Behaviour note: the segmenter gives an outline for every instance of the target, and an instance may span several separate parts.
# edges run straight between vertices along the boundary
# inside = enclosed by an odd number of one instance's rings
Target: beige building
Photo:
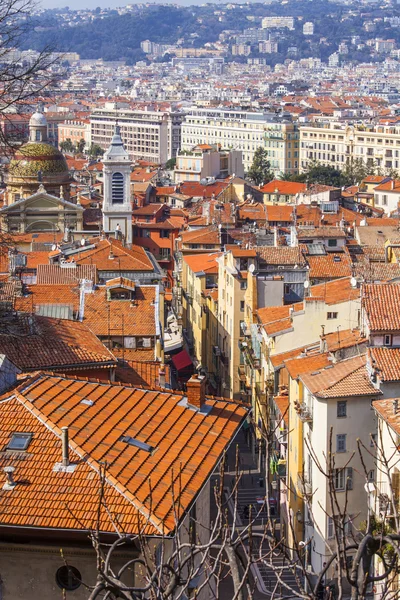
[[[244,172],[241,152],[236,150],[222,151],[215,145],[200,144],[191,150],[183,150],[178,153],[174,173],[174,179],[176,184],[186,181],[194,181],[199,182],[204,179],[221,178],[225,178],[231,175],[235,175],[240,178],[244,177]]]
[[[221,379],[220,388],[221,395],[238,399],[246,399],[246,391],[239,376],[240,372],[240,366],[244,364],[244,356],[239,344],[245,320],[245,300],[248,270],[256,261],[256,250],[237,249],[231,248],[216,260],[219,264],[218,281],[218,346],[215,350],[218,354],[220,364],[219,373]]]
[[[65,122],[58,125],[58,142],[59,144],[66,141],[69,138],[74,145],[77,145],[81,139],[85,139],[85,149],[89,148],[91,144],[91,137],[90,122],[86,121],[66,120]]]
[[[331,166],[342,170],[346,164],[357,159],[361,159],[367,165],[379,167],[384,170],[396,169],[400,168],[400,125],[349,125],[342,123],[323,122],[301,126],[300,131],[300,171],[305,171],[312,161],[317,161],[324,165]]]
[[[272,114],[257,112],[249,112],[237,110],[196,108],[192,108],[186,116],[182,126],[182,140],[181,149],[190,150],[195,146],[201,144],[218,145],[222,148],[242,151],[244,170],[247,171],[251,167],[255,151],[261,147],[266,147],[271,157],[277,164],[277,171],[285,170],[284,154],[288,161],[287,153],[282,151],[282,143],[287,141],[290,145],[291,161],[298,149],[295,145],[297,138],[292,138],[295,132],[294,125],[275,123]],[[274,131],[278,138],[273,137]],[[286,170],[290,167],[286,164]]]
[[[90,115],[91,141],[99,145],[104,149],[110,145],[116,120],[120,126],[122,140],[132,160],[142,159],[158,164],[164,164],[168,159],[175,157],[180,147],[181,139],[181,124],[184,116],[181,112],[163,111],[128,110],[122,109],[112,110],[105,108],[96,110]]]
[[[288,122],[286,123],[271,123],[266,127],[265,134],[265,144],[271,169],[275,174],[284,173],[290,173],[294,174],[299,172],[299,132],[297,124]]]
[[[217,322],[211,317],[215,310],[213,305],[217,288],[218,272],[218,266],[217,259],[221,256],[220,252],[206,254],[184,255],[182,259],[182,324],[192,348],[192,354],[196,367],[205,371],[207,375],[212,374],[215,379],[216,371],[216,360],[210,364],[209,358],[212,356],[216,357],[215,349],[217,337]]]

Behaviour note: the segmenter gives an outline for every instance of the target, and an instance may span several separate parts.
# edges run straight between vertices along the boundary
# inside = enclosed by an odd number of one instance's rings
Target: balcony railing
[[[299,417],[302,422],[312,422],[313,418],[312,411],[311,407],[305,403],[301,403],[301,404],[297,401],[295,401],[294,406],[295,410]]]

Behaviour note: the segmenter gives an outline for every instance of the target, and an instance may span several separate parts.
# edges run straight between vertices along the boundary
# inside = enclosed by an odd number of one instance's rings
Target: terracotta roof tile
[[[400,313],[399,309],[400,301],[400,285],[396,284],[391,284],[383,283],[381,284],[367,284],[363,286],[363,304],[370,329],[373,331],[400,331]]]
[[[326,282],[316,285],[310,287],[310,296],[306,298],[306,301],[320,300],[325,302],[326,304],[331,305],[353,300],[355,300],[360,297],[361,293],[360,289],[356,287],[354,289],[351,284],[351,277],[332,280],[334,281]]]
[[[288,195],[292,195],[294,196],[299,193],[305,192],[308,186],[304,183],[302,183],[278,180],[273,180],[263,186],[259,190],[265,194],[273,194],[277,189],[279,194]]]
[[[400,348],[376,347],[371,347],[367,349],[369,357],[372,364],[379,372],[380,377],[384,381],[400,381]]]
[[[296,379],[301,375],[320,369],[332,364],[328,357],[328,354],[319,354],[308,356],[302,356],[300,355],[295,358],[290,359],[285,361],[285,366],[288,371],[291,378]]]
[[[182,394],[140,389],[111,384],[39,374],[25,382],[6,400],[0,403],[0,447],[4,449],[14,431],[34,433],[23,461],[20,453],[1,453],[0,466],[15,465],[16,487],[10,491],[0,490],[1,507],[0,523],[6,525],[72,529],[92,528],[95,524],[98,501],[99,481],[90,475],[99,471],[100,463],[106,464],[105,489],[108,511],[119,515],[120,529],[134,534],[146,520],[145,534],[171,534],[175,528],[172,487],[177,491],[179,482],[182,513],[186,512],[210,475],[247,414],[247,410],[239,404],[217,399],[206,399],[209,411],[197,412],[182,405]],[[71,473],[55,472],[54,467],[61,459],[61,429],[64,425],[69,428],[70,461],[77,466]],[[120,440],[124,435],[128,435],[155,448],[151,453]],[[106,512],[102,509],[100,530],[113,532],[114,526]],[[28,485],[17,484],[21,480],[28,481]]]
[[[351,358],[329,366],[314,373],[299,376],[303,383],[310,391],[314,395],[321,398],[332,398],[352,396],[376,396],[382,393],[373,386],[370,381],[366,366],[366,355]]]
[[[388,424],[396,433],[396,434],[400,435],[400,413],[399,409],[395,414],[393,406],[394,400],[397,400],[397,398],[390,398],[388,399],[381,399],[373,401],[373,407],[380,417],[384,419]]]
[[[4,354],[17,366],[24,371],[29,371],[41,369],[52,370],[95,367],[101,365],[116,366],[116,360],[113,355],[87,326],[80,322],[56,319],[34,315],[19,314],[15,323],[18,333],[0,334],[0,353]]]
[[[183,260],[189,267],[192,272],[197,273],[201,272],[205,273],[218,274],[218,264],[215,260],[223,254],[217,252],[208,254],[184,255]]]

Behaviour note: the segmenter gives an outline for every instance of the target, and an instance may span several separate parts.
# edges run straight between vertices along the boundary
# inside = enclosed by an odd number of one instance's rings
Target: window
[[[371,447],[375,447],[377,439],[377,434],[370,434],[370,445]]]
[[[347,416],[347,401],[338,401],[337,404],[337,418],[342,418]]]
[[[346,468],[339,468],[334,470],[334,483],[336,491],[353,490],[353,470],[351,466]]]
[[[128,435],[127,435],[120,437],[120,441],[121,441],[129,445],[133,446],[150,453],[154,450],[154,447],[144,442],[142,442]]]
[[[382,203],[383,205],[387,205],[387,195],[382,195]]]
[[[245,307],[245,303],[244,301],[240,301],[240,311],[243,312]]]
[[[346,452],[346,434],[338,434],[336,437],[336,452],[340,453],[342,452]]]
[[[369,471],[368,476],[368,481],[370,482],[374,482],[375,480],[375,469],[374,471],[373,469]]]
[[[241,281],[240,284],[240,289],[242,290],[246,290],[247,288],[247,281]]]
[[[328,312],[327,315],[327,319],[330,320],[337,319],[338,317],[338,313],[336,312]]]
[[[336,247],[337,245],[337,240],[335,239],[329,239],[328,242],[328,247]]]
[[[124,200],[124,178],[121,172],[113,173],[112,177],[111,192],[112,204],[123,204]]]
[[[390,334],[385,334],[384,337],[384,345],[387,346],[391,346],[392,344],[392,335]]]
[[[72,566],[68,565],[64,565],[57,570],[56,575],[56,583],[61,589],[69,591],[73,591],[79,588],[81,584],[81,574],[78,569]]]
[[[25,451],[28,447],[33,435],[32,433],[13,433],[10,441],[7,447],[8,450],[19,451]]]

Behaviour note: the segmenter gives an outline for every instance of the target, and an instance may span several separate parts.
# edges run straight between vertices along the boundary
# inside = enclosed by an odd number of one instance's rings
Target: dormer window
[[[114,289],[116,290],[109,290],[110,300],[129,300],[133,299],[132,293],[130,290],[118,289]]]
[[[390,334],[385,334],[384,337],[384,346],[391,346],[392,344],[392,335]]]

